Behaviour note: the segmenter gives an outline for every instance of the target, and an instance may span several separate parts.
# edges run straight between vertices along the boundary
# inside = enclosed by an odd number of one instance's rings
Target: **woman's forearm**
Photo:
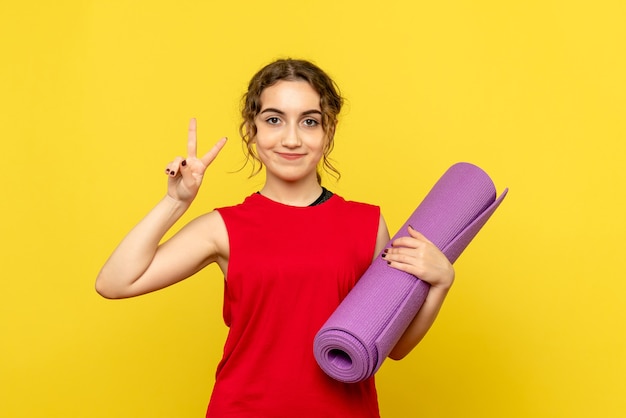
[[[96,280],[96,289],[103,297],[117,297],[126,288],[134,283],[147,269],[155,255],[161,240],[167,232],[185,212],[188,208],[189,204],[178,201],[166,195],[124,238],[113,252],[102,268]]]
[[[441,308],[450,288],[431,287],[426,299],[421,308],[389,355],[389,357],[395,360],[399,360],[403,358],[421,341],[433,324]]]

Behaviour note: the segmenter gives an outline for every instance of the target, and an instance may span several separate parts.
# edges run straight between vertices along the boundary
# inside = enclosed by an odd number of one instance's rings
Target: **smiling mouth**
[[[304,157],[304,154],[290,153],[278,153],[279,156],[285,159],[290,160],[296,160],[300,158]]]

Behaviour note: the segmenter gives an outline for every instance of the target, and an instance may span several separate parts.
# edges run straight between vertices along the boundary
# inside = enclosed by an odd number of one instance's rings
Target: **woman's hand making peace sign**
[[[225,137],[221,139],[205,154],[201,157],[197,159],[197,122],[195,118],[191,118],[189,125],[187,144],[187,158],[177,157],[167,165],[165,172],[168,176],[168,195],[173,199],[189,204],[191,203],[197,194],[205,172],[208,167],[216,157],[227,141]]]

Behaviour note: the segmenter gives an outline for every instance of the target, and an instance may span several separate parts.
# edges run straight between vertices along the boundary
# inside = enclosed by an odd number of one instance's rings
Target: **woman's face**
[[[259,158],[266,167],[268,180],[275,178],[290,182],[313,179],[317,182],[316,177],[316,169],[323,155],[326,141],[326,137],[322,124],[322,114],[320,104],[320,96],[307,81],[288,81],[282,80],[262,91],[261,98],[261,109],[255,120],[257,131],[254,141]]]

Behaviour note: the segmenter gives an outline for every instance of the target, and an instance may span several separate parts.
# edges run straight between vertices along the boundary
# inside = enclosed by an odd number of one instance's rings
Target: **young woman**
[[[427,300],[391,354],[394,359],[401,359],[422,339],[434,321],[454,278],[454,270],[444,255],[418,231],[410,229],[409,236],[398,239],[384,252],[390,238],[385,222],[377,206],[345,200],[321,186],[318,170],[322,168],[337,174],[329,159],[342,100],[334,83],[321,69],[308,61],[287,59],[275,61],[262,69],[252,78],[244,98],[241,133],[256,172],[265,167],[266,180],[263,187],[236,206],[219,208],[191,221],[167,241],[160,243],[164,235],[190,206],[199,189],[206,170],[226,143],[225,137],[202,157],[197,158],[196,121],[192,119],[189,126],[186,158],[177,157],[165,168],[168,179],[167,194],[125,237],[104,265],[96,281],[96,290],[105,298],[126,298],[158,290],[187,278],[211,263],[217,263],[225,277],[224,318],[229,330],[206,417],[379,417],[374,377],[356,384],[345,384],[328,377],[315,362],[312,346],[315,335],[376,256],[386,257],[389,266],[415,275],[432,285]]]

